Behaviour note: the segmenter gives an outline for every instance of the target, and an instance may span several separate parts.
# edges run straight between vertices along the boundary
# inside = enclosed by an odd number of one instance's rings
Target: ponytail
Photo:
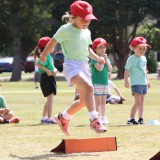
[[[40,54],[40,50],[39,46],[35,46],[37,47],[35,48],[33,56],[34,56],[34,62],[36,62],[36,58],[38,57],[39,59]]]
[[[66,13],[62,16],[62,21],[65,21],[67,23],[73,23],[73,19],[76,17],[72,15],[68,12],[64,12]]]

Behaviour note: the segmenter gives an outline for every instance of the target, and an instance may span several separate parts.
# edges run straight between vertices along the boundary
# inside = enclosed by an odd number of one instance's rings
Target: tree
[[[150,10],[150,6],[152,5],[152,1],[148,0],[135,0],[131,1],[125,0],[107,0],[103,1],[95,0],[93,1],[94,2],[90,1],[95,7],[95,11],[94,12],[98,19],[98,23],[94,22],[92,26],[91,24],[91,29],[94,33],[94,38],[97,37],[103,37],[110,43],[111,51],[113,55],[115,63],[118,69],[118,77],[116,78],[123,78],[124,68],[124,66],[128,57],[130,53],[129,46],[131,40],[136,36],[137,30],[139,26],[143,25],[145,19],[147,16],[147,20],[151,17],[149,16],[152,12]],[[160,6],[160,5],[159,3],[155,3],[158,5],[156,6],[154,2],[154,8],[155,6],[157,10]],[[153,1],[158,2],[158,0]]]
[[[12,76],[10,80],[13,81],[18,81],[21,79],[22,63],[22,58],[25,54],[22,52],[26,51],[26,54],[31,45],[33,49],[34,43],[33,43],[36,38],[36,40],[38,39],[40,35],[46,28],[46,22],[48,26],[49,20],[47,20],[52,18],[51,15],[50,10],[51,12],[52,3],[50,3],[40,0],[35,1],[29,0],[22,0],[24,1],[18,0],[3,0],[5,1],[0,1],[1,13],[1,18],[3,22],[2,24],[3,24],[1,28],[5,28],[8,33],[9,37],[5,40],[12,39],[8,42],[10,42],[9,46],[11,46],[13,54],[14,59],[13,64],[13,69]]]

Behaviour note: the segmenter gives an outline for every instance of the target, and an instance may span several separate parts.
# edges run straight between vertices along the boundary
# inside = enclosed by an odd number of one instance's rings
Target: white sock
[[[72,117],[72,115],[68,114],[67,110],[66,110],[62,113],[62,117],[67,120],[70,120]]]
[[[89,115],[92,122],[93,120],[98,118],[98,112],[96,111],[91,111],[90,113],[89,111]]]
[[[107,117],[105,116],[101,116],[98,118],[102,119],[106,119],[107,121]]]
[[[45,116],[41,118],[43,119],[41,120],[46,120],[48,118]]]
[[[51,117],[46,120],[50,121],[52,120],[52,119]]]

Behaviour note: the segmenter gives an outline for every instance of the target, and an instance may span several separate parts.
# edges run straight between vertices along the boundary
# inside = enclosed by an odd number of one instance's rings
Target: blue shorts
[[[141,94],[147,94],[147,89],[148,91],[147,85],[133,85],[132,87],[131,85],[132,95],[134,95],[134,93]]]

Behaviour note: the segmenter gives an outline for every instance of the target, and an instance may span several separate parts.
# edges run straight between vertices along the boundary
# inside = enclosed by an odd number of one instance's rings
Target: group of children
[[[66,135],[70,135],[69,126],[70,121],[73,115],[84,107],[87,107],[91,129],[98,133],[102,133],[107,131],[107,128],[102,124],[108,124],[109,122],[106,116],[106,98],[111,96],[109,87],[109,72],[113,71],[110,61],[107,56],[106,51],[109,45],[104,38],[96,38],[92,43],[90,30],[88,28],[92,20],[97,19],[93,14],[93,8],[88,2],[82,1],[75,1],[70,7],[71,12],[67,12],[62,16],[62,20],[66,20],[67,24],[62,25],[53,36],[52,38],[47,37],[43,37],[38,41],[38,45],[35,50],[35,62],[39,69],[40,75],[40,84],[43,95],[48,98],[44,106],[43,115],[41,123],[53,124],[57,123],[62,131]],[[129,88],[130,85],[128,79],[130,76],[131,87],[132,93],[135,99],[135,103],[131,110],[130,118],[126,124],[144,124],[143,117],[143,112],[144,96],[147,92],[147,88],[151,86],[147,78],[146,69],[147,62],[144,55],[148,45],[143,37],[136,37],[131,42],[131,50],[133,50],[135,54],[129,57],[126,64],[124,76],[125,82],[125,87]],[[54,66],[53,59],[49,53],[52,53],[57,43],[61,43],[62,50],[65,58],[63,66],[63,72],[69,86],[75,85],[79,95],[79,99],[76,100],[66,109],[53,118],[52,117],[52,110],[53,96],[57,93],[55,77],[57,71]],[[137,109],[139,118],[138,122],[134,119]],[[126,100],[119,91],[120,101]],[[88,63],[89,57],[91,60],[91,74]],[[111,86],[115,89],[114,85]]]

